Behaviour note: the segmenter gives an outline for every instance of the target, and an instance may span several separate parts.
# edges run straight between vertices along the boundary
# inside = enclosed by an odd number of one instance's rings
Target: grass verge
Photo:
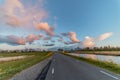
[[[0,62],[0,80],[7,80],[14,75],[19,72],[22,71],[22,70],[27,68],[38,63],[43,60],[51,56],[53,54],[51,53],[46,53],[34,52],[33,54],[32,52],[32,56],[34,53],[34,56],[19,60],[11,61],[4,62]],[[29,56],[29,53],[28,54]]]
[[[34,53],[38,53],[38,52],[24,52],[25,53],[17,52],[17,53],[0,53],[0,57],[14,57],[14,56],[25,56],[26,55],[26,56],[29,56],[29,55],[34,55]],[[43,53],[42,51],[41,53]],[[40,52],[39,52],[40,53]]]
[[[111,71],[116,73],[119,74],[120,74],[120,65],[116,64],[112,62],[108,62],[96,60],[85,58],[71,55],[67,54],[63,54],[69,56],[73,58],[87,62],[100,67],[103,68],[104,68]]]

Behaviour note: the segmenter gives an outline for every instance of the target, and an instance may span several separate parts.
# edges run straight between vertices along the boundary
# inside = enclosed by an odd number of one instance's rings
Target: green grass
[[[116,64],[112,62],[108,62],[96,60],[85,58],[71,55],[67,54],[63,54],[74,58],[75,58],[79,60],[81,60],[92,64],[98,66],[102,68],[104,68],[111,71],[116,73],[119,74],[120,74],[120,65]]]
[[[16,53],[0,53],[0,57],[10,57],[17,56],[28,55],[28,56],[31,55],[36,55],[34,54],[39,52],[28,52],[24,53],[18,52]],[[41,53],[42,53],[42,52],[41,51]]]
[[[33,54],[35,55],[34,56],[19,60],[4,62],[0,62],[0,80],[7,80],[14,75],[19,72],[22,71],[22,70],[27,68],[38,63],[43,60],[51,56],[53,54],[51,53],[42,53],[38,52],[40,53],[36,52],[38,53],[35,52],[33,53],[31,53],[33,56]],[[29,56],[29,53],[28,54]]]

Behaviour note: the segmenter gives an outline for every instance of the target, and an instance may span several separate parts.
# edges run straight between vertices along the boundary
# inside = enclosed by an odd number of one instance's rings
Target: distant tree
[[[58,49],[58,51],[63,51],[63,49]]]

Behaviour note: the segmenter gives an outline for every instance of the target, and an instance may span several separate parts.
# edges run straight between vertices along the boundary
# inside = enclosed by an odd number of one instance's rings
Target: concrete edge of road
[[[31,67],[24,70],[19,73],[18,73],[15,75],[10,79],[8,80],[34,80],[38,77],[42,70],[49,62],[52,58],[53,57],[48,57],[50,58],[46,59],[39,63],[35,65],[34,65]]]

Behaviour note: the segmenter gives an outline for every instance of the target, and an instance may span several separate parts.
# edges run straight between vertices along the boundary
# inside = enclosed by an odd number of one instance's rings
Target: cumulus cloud
[[[95,46],[97,42],[102,41],[112,36],[114,34],[111,32],[107,32],[109,33],[105,33],[101,35],[96,38],[92,38],[88,36],[86,36],[84,41],[82,43],[83,46],[86,47],[94,47]]]
[[[70,38],[73,42],[77,43],[81,41],[77,39],[76,34],[75,32],[69,32]]]
[[[21,37],[16,36],[12,35],[8,36],[1,36],[0,39],[0,43],[6,43],[12,45],[25,45],[26,41]]]
[[[32,34],[28,35],[25,39],[27,39],[25,41],[31,44],[32,43],[36,40],[38,40],[43,36],[39,35]]]
[[[84,41],[83,42],[83,46],[86,47],[94,47],[95,46],[95,42],[93,38],[91,38],[88,36],[86,36]]]
[[[35,8],[34,9],[34,5],[33,7],[32,5],[26,8],[26,7],[25,3],[23,6],[23,3],[19,0],[4,0],[4,2],[2,6],[0,6],[0,17],[1,15],[0,19],[1,17],[1,22],[6,24],[12,27],[25,26],[29,24],[32,25],[32,21],[35,20],[40,21],[44,19],[44,18],[48,16],[47,13],[47,11],[41,7],[39,5],[39,9]],[[43,1],[41,1],[37,4],[41,3],[42,5]]]
[[[17,10],[22,13],[26,11],[25,10],[23,4],[19,1],[21,0],[4,0],[4,6],[3,7],[5,14],[10,15],[14,15],[15,14],[15,10]]]
[[[106,39],[112,36],[114,34],[111,32],[107,32],[109,33],[105,33],[101,35],[96,39],[99,40],[101,41]]]
[[[12,45],[25,45],[27,43],[31,44],[32,43],[36,40],[41,40],[39,39],[43,36],[39,35],[31,34],[26,37],[21,37],[13,35],[5,36],[0,36],[0,43],[4,43]]]
[[[36,29],[45,31],[47,35],[52,36],[54,36],[54,29],[51,27],[50,26],[47,22],[43,22],[39,23],[34,22],[34,27],[35,25]]]
[[[2,15],[1,19],[2,17],[4,21],[2,21],[9,25],[18,26],[20,26],[21,23],[22,25],[22,20],[20,20],[17,14],[17,12],[21,14],[23,14],[25,11],[24,7],[20,1],[21,0],[10,0],[12,1],[8,0],[4,0],[4,3],[2,7],[0,7],[1,11],[0,12],[1,17]],[[17,25],[17,24],[18,24],[19,25]]]
[[[63,36],[68,37],[69,37],[70,40],[75,43],[79,43],[80,42],[79,38],[78,40],[75,32],[69,32],[67,33],[61,33]]]

